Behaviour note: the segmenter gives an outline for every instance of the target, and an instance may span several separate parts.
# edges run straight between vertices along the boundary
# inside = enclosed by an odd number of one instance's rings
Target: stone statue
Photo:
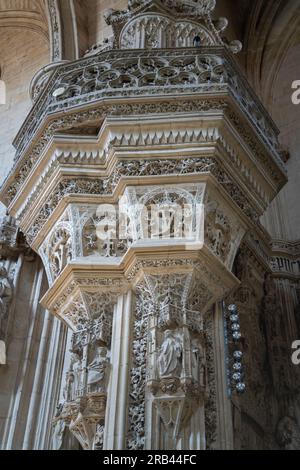
[[[298,425],[297,421],[295,417],[295,411],[293,407],[290,407],[288,415],[281,419],[278,424],[277,429],[277,440],[280,446],[286,450],[299,450],[300,446],[300,429]]]
[[[182,358],[182,347],[180,339],[170,330],[166,330],[164,333],[164,339],[160,349],[160,353],[158,359],[158,369],[160,377],[173,376],[179,377],[181,372],[182,364],[181,362]]]
[[[0,266],[0,336],[4,336],[3,325],[4,318],[6,317],[10,303],[12,299],[13,292],[13,288],[12,283],[8,276],[7,269],[2,266]]]
[[[87,377],[88,391],[91,392],[105,392],[106,386],[106,382],[108,367],[107,348],[105,347],[97,347],[96,354],[94,360],[89,364],[88,369],[88,379]]]
[[[201,45],[201,39],[199,35],[196,35],[194,38],[193,43],[194,47],[199,48]]]
[[[205,357],[203,349],[201,345],[198,340],[193,340],[192,345],[192,375],[194,380],[203,388],[206,384],[206,370]]]
[[[71,357],[71,362],[70,369],[66,375],[66,381],[63,394],[65,400],[68,402],[75,400],[80,390],[81,386],[82,363],[81,359],[77,353],[73,353]]]

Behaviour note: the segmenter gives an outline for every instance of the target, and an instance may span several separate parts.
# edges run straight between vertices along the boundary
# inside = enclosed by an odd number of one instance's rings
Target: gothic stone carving
[[[21,234],[17,224],[16,220],[11,217],[7,216],[0,219],[0,259],[5,259],[9,258],[14,259],[22,252],[29,255],[29,251],[24,239]]]
[[[103,314],[101,318],[97,319],[88,323],[84,328],[73,334],[72,345],[72,353],[70,363],[70,367],[66,375],[63,397],[65,401],[63,405],[59,419],[65,422],[71,431],[84,449],[93,449],[103,445],[103,433],[105,422],[105,414],[108,382],[110,373],[110,353],[108,348],[110,344],[111,337],[111,318],[109,322],[110,324],[105,326],[103,331]],[[99,312],[95,308],[94,314],[96,317]]]
[[[148,318],[152,308],[152,302],[148,292],[140,288],[137,291],[136,310],[133,328],[133,337],[132,360],[130,375],[129,408],[128,413],[128,426],[127,449],[132,450],[143,450],[145,443],[145,396],[146,376],[147,346],[148,324]]]
[[[6,327],[9,313],[10,305],[12,300],[13,294],[13,284],[11,280],[5,267],[0,265],[0,339],[1,343],[0,348],[1,348],[0,359],[0,365],[6,365]]]

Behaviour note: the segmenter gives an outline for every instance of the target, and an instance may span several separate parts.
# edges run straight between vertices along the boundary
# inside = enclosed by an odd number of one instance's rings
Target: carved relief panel
[[[64,379],[63,398],[58,414],[54,420],[54,431],[62,421],[79,442],[83,449],[101,449],[103,445],[103,435],[105,427],[105,415],[108,385],[110,376],[110,361],[111,335],[114,306],[116,299],[115,295],[92,293],[87,292],[82,295],[85,300],[83,307],[87,310],[86,319],[77,325],[77,330],[73,333],[71,345],[71,354],[69,367]]]
[[[177,21],[165,15],[153,14],[141,15],[134,19],[126,25],[121,34],[120,39],[120,45],[122,49],[145,49],[166,48],[193,47],[194,37],[199,36],[202,45],[214,45],[214,39],[209,31],[204,26],[191,21]]]

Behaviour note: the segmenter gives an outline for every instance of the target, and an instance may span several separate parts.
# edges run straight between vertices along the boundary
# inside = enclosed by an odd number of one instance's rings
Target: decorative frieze
[[[18,225],[15,219],[9,216],[4,216],[6,217],[0,218],[0,259],[16,259],[21,252],[28,252],[29,250],[28,246],[26,245],[25,240],[19,229]]]
[[[136,105],[131,104],[111,105],[102,105],[96,109],[77,113],[74,115],[69,114],[65,116],[63,120],[54,118],[48,127],[44,136],[39,139],[39,144],[34,153],[25,157],[20,160],[20,163],[16,163],[16,169],[19,175],[20,176],[15,175],[16,180],[15,184],[21,185],[20,184],[28,174],[36,160],[35,155],[37,150],[39,155],[41,151],[41,145],[44,146],[53,133],[63,129],[70,128],[75,125],[78,126],[83,119],[86,121],[92,121],[98,118],[99,120],[108,115],[114,115],[116,110],[118,115],[123,114],[136,114],[141,112],[144,114],[151,113],[172,112],[184,112],[184,103],[180,103],[178,107],[178,111],[176,111],[176,105],[170,102],[162,103],[154,103],[156,104],[146,103],[141,106],[138,102]],[[208,53],[206,58],[205,52],[202,59],[201,59],[202,55],[200,55],[198,59],[195,51],[188,50],[191,55],[191,61],[196,64],[195,66],[200,67],[201,61],[203,61],[203,72],[206,78],[205,78],[204,83],[198,91],[198,93],[214,92],[220,93],[221,90],[226,95],[228,85],[226,83],[227,73],[236,79],[237,75],[235,71],[231,71],[233,64],[230,63],[230,59],[226,56],[226,65],[222,65],[226,70],[226,77],[216,86],[220,88],[213,89],[216,85],[214,83],[218,74],[214,73],[210,65],[211,61],[216,60],[220,57],[220,64],[225,64],[224,59],[216,53],[211,55]],[[64,81],[68,82],[67,78],[69,73],[72,75],[75,73],[80,74],[84,77],[83,82],[85,87],[88,84],[94,83],[96,74],[100,73],[101,77],[104,77],[103,72],[108,68],[104,66],[106,62],[100,63],[98,70],[94,60],[90,65],[84,62],[83,68],[72,72],[71,65],[59,67],[54,76],[57,74],[60,77],[61,83],[56,83],[53,76],[49,82],[49,86],[55,86],[61,89],[65,88],[67,92],[66,84],[64,87]],[[141,52],[138,59],[135,59],[136,68],[142,67],[143,61],[153,63],[166,60],[170,62],[170,67],[172,68],[172,60],[180,69],[182,63],[185,64],[188,58],[187,54],[184,54],[181,58],[178,56],[179,52],[165,52],[164,58],[160,53],[159,58],[154,50],[148,53]],[[277,161],[272,163],[274,174],[277,172],[276,167],[281,164],[281,168],[277,177],[281,181],[284,169],[281,161],[277,154],[274,142],[276,141],[276,131],[269,129],[271,125],[267,123],[268,117],[260,118],[256,123],[258,132],[261,133],[264,125],[268,126],[268,131],[271,137],[265,137],[266,146],[267,144],[270,148],[270,152]],[[187,90],[190,94],[191,91],[196,92],[195,85],[183,86],[181,82],[178,85],[178,91],[175,85],[164,83],[158,86],[148,85],[149,91],[155,92],[156,96],[160,91],[165,95],[169,92],[183,93]],[[142,94],[145,94],[144,85],[137,84],[130,86],[118,85],[117,91],[118,89],[121,94],[132,92],[136,97],[138,94],[138,90],[140,90]],[[39,103],[39,108],[41,115],[34,118],[35,123],[41,122],[41,119],[46,116],[48,111],[52,113],[60,111],[58,102],[46,111],[45,109],[46,103]],[[94,92],[89,89],[85,95],[78,87],[80,85],[73,85],[74,80],[72,77],[72,87],[77,89],[72,90],[72,96],[74,92],[78,93],[80,97],[80,102],[82,105],[86,104],[83,100],[85,96],[94,101],[98,99]],[[269,165],[269,157],[264,154],[263,146],[260,150],[254,142],[250,132],[248,132],[248,136],[247,138],[252,145],[253,151],[259,152],[260,156],[265,160],[265,163]],[[114,52],[112,57],[116,57],[116,64],[119,63],[122,70],[118,71],[117,75],[124,78],[126,74],[123,70],[124,66],[124,58],[122,55],[122,60],[117,59],[117,52]],[[231,111],[232,118],[237,124],[245,129],[250,126],[245,126],[237,115],[233,115]],[[238,95],[240,102],[242,102],[242,98],[245,94],[244,85],[241,81]],[[10,187],[9,194],[7,201],[11,201],[16,194],[17,188]],[[78,99],[74,98],[70,98],[62,102],[65,108],[66,104],[74,100],[74,104],[78,105]],[[128,61],[128,66],[130,70],[133,67],[132,62],[134,57],[130,57],[130,52],[125,54],[129,54]],[[47,88],[47,96],[46,100],[50,101],[54,99],[50,90]],[[251,108],[248,113],[248,118],[252,120],[256,115]],[[107,95],[109,90],[106,86],[101,88],[101,97],[105,92]],[[35,127],[31,121],[30,118],[25,125],[30,124],[30,129],[34,132]],[[189,109],[195,108],[196,101],[195,99],[189,103]],[[141,72],[133,74],[135,83],[141,73]],[[28,136],[24,127],[23,131],[28,138],[27,141],[32,141],[32,135]],[[232,95],[237,96],[236,80],[234,83],[235,91]],[[207,82],[207,75],[209,69],[212,76]],[[201,71],[197,69],[196,77],[201,77]],[[161,69],[164,70],[168,67],[165,63],[161,65]],[[256,98],[251,96],[251,102],[256,104]],[[180,73],[177,71],[174,76],[177,80]],[[210,108],[214,105],[211,99],[208,105]],[[91,66],[95,71],[92,73],[88,71]],[[92,74],[89,80],[84,74]],[[170,76],[164,80],[170,81],[172,77]],[[146,77],[149,72],[144,71]],[[63,98],[63,95],[60,95],[59,100]],[[181,72],[184,73],[191,73],[188,68],[188,72]],[[65,76],[64,78],[63,70],[65,70]],[[85,61],[92,59],[84,59]],[[113,76],[111,81],[114,81]],[[109,97],[112,97],[111,92]],[[269,142],[271,138],[272,143]],[[70,68],[70,72],[69,72],[68,67]],[[140,112],[138,109],[140,106]]]
[[[276,128],[236,67],[228,49],[237,52],[242,47],[238,41],[225,46],[221,34],[227,25],[226,19],[212,20],[210,14],[215,7],[215,1],[132,0],[124,12],[108,12],[107,19],[114,31],[114,49],[88,56],[76,62],[58,65],[50,76],[38,75],[33,87],[36,102],[15,141],[17,152],[14,167],[3,186],[2,199],[19,219],[28,242],[40,254],[47,272],[49,288],[40,303],[72,330],[70,355],[66,353],[59,407],[53,421],[53,448],[61,449],[66,432],[72,433],[83,449],[126,448],[131,450],[154,449],[214,449],[231,417],[223,418],[220,404],[230,407],[221,371],[226,367],[222,355],[224,338],[214,306],[229,295],[236,296],[237,305],[243,305],[247,321],[255,325],[255,341],[265,334],[274,358],[281,344],[278,338],[277,307],[270,278],[265,277],[263,293],[257,287],[272,256],[258,219],[286,180],[285,167],[280,159]],[[258,365],[258,371],[250,371],[249,379],[255,382],[261,416],[265,420],[264,393],[258,388],[262,365],[250,360],[244,350],[246,366]],[[0,320],[11,299],[9,276],[0,271]],[[262,305],[261,320],[269,333],[259,333],[256,306]],[[235,380],[239,377],[242,351],[235,350]],[[272,379],[277,383],[282,364],[273,360]],[[231,327],[234,335],[240,335],[233,311]],[[244,242],[245,250],[237,256],[244,236],[252,232]],[[1,238],[8,240],[14,231],[7,230]],[[241,347],[246,349],[248,338],[241,337]],[[243,380],[236,380],[234,385],[242,391]]]

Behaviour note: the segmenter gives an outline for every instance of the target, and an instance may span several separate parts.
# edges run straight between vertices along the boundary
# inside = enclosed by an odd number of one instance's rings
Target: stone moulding
[[[245,120],[250,131],[256,135],[262,148],[268,149],[268,159],[281,181],[285,181],[284,166],[278,152],[277,135],[278,131],[237,69],[230,56],[222,47],[201,48],[201,53],[193,49],[182,50],[142,51],[122,51],[122,61],[120,57],[120,51],[107,52],[91,58],[87,58],[70,64],[57,67],[21,129],[15,142],[17,150],[16,163],[2,189],[2,200],[9,205],[36,163],[38,157],[53,135],[60,130],[95,120],[99,122],[107,115],[162,113],[180,113],[200,109],[194,100],[197,95],[209,95],[209,101],[202,103],[206,110],[213,109],[215,101],[223,97],[225,108],[231,102],[236,103],[236,108],[247,117],[241,120],[234,111],[231,118],[238,124]],[[156,84],[146,85],[137,78],[149,75],[149,67],[155,69]],[[51,95],[58,89],[70,90],[71,96],[65,99],[55,98]],[[195,95],[185,103],[174,103],[174,97],[184,99],[185,95]],[[105,72],[112,79],[111,85],[103,87]],[[130,86],[124,76],[128,74],[134,78]],[[86,90],[87,85],[96,88],[100,91]],[[247,138],[249,142],[254,141],[248,131]],[[118,78],[113,80],[113,71]],[[196,85],[192,80],[201,81]],[[106,98],[105,104],[99,105]],[[125,74],[124,67],[129,69]],[[68,85],[72,77],[72,85]],[[107,73],[105,67],[110,67]],[[121,85],[120,80],[126,80]],[[74,81],[80,83],[75,86]],[[130,104],[126,103],[130,97]],[[249,101],[244,100],[245,95]],[[86,108],[83,112],[79,109]]]
[[[112,297],[126,293],[130,288],[136,290],[144,276],[157,275],[168,275],[173,272],[185,274],[195,272],[204,284],[203,291],[210,294],[202,297],[201,311],[205,312],[212,306],[215,301],[234,289],[238,286],[239,281],[205,245],[200,249],[191,249],[187,251],[181,246],[168,247],[167,253],[164,247],[157,247],[153,246],[141,249],[132,248],[118,265],[104,265],[100,263],[86,264],[79,264],[75,262],[68,264],[42,299],[41,304],[75,331],[80,327],[80,321],[87,321],[88,306],[84,296],[95,293],[101,295],[108,294]]]
[[[200,159],[196,159],[196,152],[203,153],[205,148],[207,154],[220,148],[223,156],[219,158],[226,167],[225,161],[228,161],[228,170],[234,165],[251,193],[255,193],[263,212],[269,202],[271,195],[270,189],[266,190],[256,174],[255,166],[251,168],[251,164],[257,161],[250,155],[251,163],[246,161],[244,151],[237,152],[234,148],[234,140],[228,130],[226,123],[205,128],[187,127],[183,128],[174,123],[174,128],[159,132],[155,129],[145,125],[145,129],[134,132],[125,128],[119,129],[117,122],[113,121],[104,125],[97,139],[80,138],[81,145],[74,151],[74,145],[70,145],[68,138],[64,137],[54,138],[50,146],[41,156],[35,171],[27,181],[26,188],[23,189],[23,194],[27,194],[26,203],[19,210],[17,200],[12,211],[18,219],[22,220],[27,210],[32,211],[32,205],[41,194],[45,194],[45,187],[49,187],[50,178],[57,168],[69,168],[71,164],[79,168],[87,166],[91,169],[98,169],[105,177],[108,171],[111,173],[118,169],[121,165],[128,166],[128,172],[134,171],[139,159],[140,162],[139,176],[146,176],[151,166],[156,167],[160,174],[167,174],[176,170],[174,157],[178,158],[177,167],[179,174],[187,173],[189,164],[192,165],[192,157],[196,165],[195,172],[202,167]],[[155,152],[162,150],[166,153],[159,159],[155,159],[156,165],[145,159],[144,150]],[[31,181],[38,172],[39,180],[31,191]],[[127,163],[128,154],[134,151],[135,160]],[[273,184],[265,171],[261,170],[269,185]],[[181,165],[179,160],[181,156],[186,158]],[[165,125],[162,120],[160,127]],[[188,164],[188,154],[191,158]],[[188,143],[190,151],[186,148]],[[207,160],[204,156],[203,163]],[[177,155],[181,151],[182,156]]]
[[[63,212],[69,203],[79,203],[87,202],[87,196],[90,204],[109,203],[114,203],[127,187],[135,184],[139,185],[148,184],[165,184],[178,182],[178,175],[173,175],[163,176],[145,176],[141,181],[140,177],[121,177],[117,179],[117,185],[114,189],[113,194],[92,192],[88,196],[86,186],[91,188],[94,184],[98,188],[99,184],[98,180],[82,179],[78,179],[78,192],[76,189],[76,180],[65,178],[60,184],[60,188],[65,187],[68,194],[68,187],[72,188],[71,194],[60,197],[61,191],[58,192],[52,201],[57,201],[51,210],[49,202],[46,203],[31,221],[26,221],[30,224],[24,228],[28,241],[34,249],[38,248],[45,235],[51,230],[52,224]],[[258,220],[258,214],[249,204],[236,185],[225,179],[223,187],[218,189],[223,195],[229,204],[237,210],[241,219],[246,226],[250,224],[255,226]],[[214,176],[214,172],[208,172],[199,174],[193,172],[190,174],[181,175],[181,182],[209,182],[211,187],[218,187],[217,183],[223,181],[222,178],[219,182],[218,173]],[[79,190],[82,185],[84,190]]]
[[[299,241],[289,242],[274,239],[272,240],[269,234],[260,226],[258,231],[248,233],[243,242],[244,249],[248,251],[256,259],[256,263],[266,271],[272,272],[274,278],[281,279],[286,279],[299,284],[300,270],[300,246]]]

